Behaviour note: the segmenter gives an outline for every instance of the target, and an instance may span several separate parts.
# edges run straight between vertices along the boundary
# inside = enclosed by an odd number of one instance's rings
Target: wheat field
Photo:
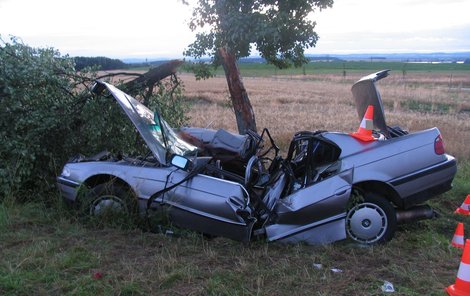
[[[349,132],[355,131],[360,121],[357,115],[350,90],[353,83],[367,73],[356,72],[345,77],[335,74],[300,75],[296,76],[247,77],[243,80],[255,112],[258,130],[267,127],[280,147],[285,149],[296,131],[305,130],[323,130]],[[378,82],[378,88],[381,93],[388,125],[398,125],[411,132],[438,126],[442,134],[447,152],[463,159],[470,159],[470,150],[467,146],[470,142],[470,73],[439,73],[417,72],[408,74],[404,77],[401,73],[393,73],[388,77]],[[186,97],[190,103],[190,125],[200,127],[223,128],[236,132],[236,121],[232,109],[225,77],[221,76],[198,81],[191,74],[183,73],[179,75],[184,83]]]

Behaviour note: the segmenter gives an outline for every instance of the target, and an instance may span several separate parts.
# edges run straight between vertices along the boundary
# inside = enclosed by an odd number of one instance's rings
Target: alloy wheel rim
[[[95,200],[92,204],[90,208],[90,215],[97,216],[103,215],[106,213],[127,213],[126,207],[124,201],[120,198],[116,196],[112,195],[104,195]]]
[[[388,220],[385,211],[377,205],[372,203],[362,203],[357,205],[348,212],[346,219],[346,229],[349,236],[354,240],[361,243],[368,244],[376,242],[383,238],[388,226]]]

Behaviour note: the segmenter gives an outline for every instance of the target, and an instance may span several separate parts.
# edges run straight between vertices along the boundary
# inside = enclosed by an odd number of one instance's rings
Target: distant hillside
[[[460,52],[458,53],[400,53],[380,54],[372,53],[350,54],[306,54],[306,57],[311,61],[383,61],[416,62],[462,62],[470,60],[470,52]],[[240,63],[262,63],[266,61],[260,57],[248,57],[240,60]]]
[[[461,62],[470,63],[470,52],[461,52],[451,53],[437,52],[435,53],[371,53],[349,54],[306,54],[306,57],[311,61],[319,62],[328,61],[332,62],[339,61],[372,61],[395,62],[435,62],[448,63]],[[128,59],[122,59],[123,62],[134,67],[138,67],[157,66],[167,61],[166,59],[150,58],[130,58]],[[250,63],[264,63],[266,62],[262,57],[256,56],[244,58],[239,60],[239,64]],[[211,60],[207,58],[199,61],[208,62]]]
[[[374,61],[405,62],[463,62],[470,63],[470,51],[468,52],[451,52],[449,53],[445,52],[423,53],[369,53],[347,54],[306,54],[305,56],[311,61]],[[143,59],[133,58],[131,59],[123,59],[124,63],[133,65],[133,67],[138,66],[157,66],[169,60],[154,58],[156,59]],[[262,57],[256,56],[249,57],[240,59],[239,63],[265,63],[266,61]],[[207,62],[211,59],[201,59],[201,61]]]
[[[380,54],[372,53],[350,54],[342,54],[320,55],[308,55],[306,56],[312,59],[318,59],[323,57],[325,59],[330,59],[334,58],[348,61],[361,60],[385,60],[390,61],[413,62],[462,62],[470,58],[470,52],[465,52],[447,53],[437,52],[435,53],[390,53]]]
[[[154,58],[156,59],[138,58],[129,58],[127,59],[122,59],[123,62],[129,65],[132,65],[132,67],[149,66],[157,66],[163,63],[167,62],[173,59],[162,59]]]

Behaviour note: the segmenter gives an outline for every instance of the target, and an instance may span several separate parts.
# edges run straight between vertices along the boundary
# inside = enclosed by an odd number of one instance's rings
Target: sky
[[[184,50],[194,39],[195,34],[189,30],[188,23],[191,13],[191,7],[182,4],[181,0],[6,0],[0,0],[0,35],[3,41],[7,41],[11,35],[21,38],[25,44],[35,47],[54,47],[64,54],[75,56],[105,56],[113,58],[181,58]],[[470,0],[335,0],[334,7],[312,13],[310,17],[317,22],[316,30],[320,37],[316,47],[305,51],[312,54],[387,53],[430,52],[455,52],[470,51]]]

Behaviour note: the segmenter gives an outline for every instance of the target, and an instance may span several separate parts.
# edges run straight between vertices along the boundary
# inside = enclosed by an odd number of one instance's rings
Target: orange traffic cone
[[[374,109],[373,105],[369,105],[362,120],[357,132],[351,133],[350,135],[359,140],[367,142],[377,140],[372,136],[373,124],[373,119]]]
[[[456,209],[454,213],[456,213],[466,215],[470,215],[470,194],[467,196],[465,200],[460,207]]]
[[[452,296],[466,296],[470,295],[470,239],[466,239],[465,246],[461,260],[455,284],[451,285],[446,288],[447,293]]]
[[[462,248],[463,250],[464,246],[464,227],[463,223],[458,223],[456,230],[451,243],[453,247]]]

